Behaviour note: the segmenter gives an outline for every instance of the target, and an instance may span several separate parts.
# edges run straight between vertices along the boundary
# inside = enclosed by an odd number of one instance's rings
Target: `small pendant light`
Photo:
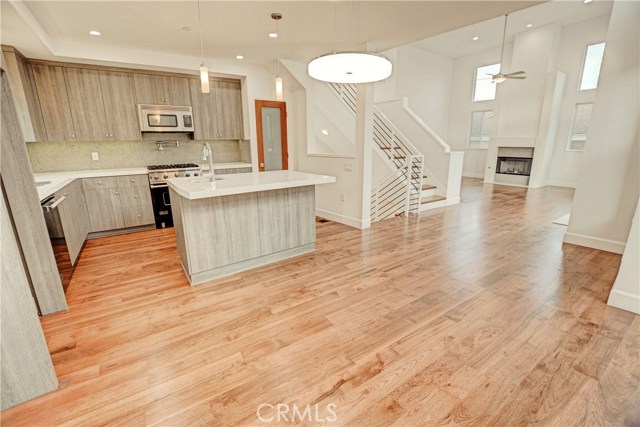
[[[200,68],[201,92],[207,94],[210,92],[209,78],[209,74],[208,67],[205,65],[204,56],[203,31],[202,33],[201,19],[200,2],[201,1],[197,0],[198,18],[200,36],[201,46],[201,50],[202,62]]]
[[[279,31],[278,22],[283,17],[281,13],[272,13],[271,17],[276,23],[276,30],[277,38],[276,36],[277,58],[277,73],[275,78],[276,100],[281,102],[283,99],[283,80],[280,74],[280,63],[279,50],[280,36]]]

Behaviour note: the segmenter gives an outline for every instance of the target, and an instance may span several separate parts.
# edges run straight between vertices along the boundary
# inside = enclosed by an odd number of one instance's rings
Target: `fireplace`
[[[532,162],[533,158],[505,157],[498,157],[497,164],[496,173],[502,174],[530,176]]]
[[[533,148],[521,147],[499,147],[496,168],[495,182],[516,185],[528,186],[530,174],[531,174],[533,159]]]

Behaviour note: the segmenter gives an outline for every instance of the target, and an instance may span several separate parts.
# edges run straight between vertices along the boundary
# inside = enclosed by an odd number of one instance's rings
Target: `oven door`
[[[155,219],[156,228],[160,228],[173,227],[173,223],[171,206],[168,186],[165,184],[160,184],[150,187]]]

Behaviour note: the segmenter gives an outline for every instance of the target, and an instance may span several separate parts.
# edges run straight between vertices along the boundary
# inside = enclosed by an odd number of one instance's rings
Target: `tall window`
[[[589,122],[590,121],[593,104],[591,103],[578,103],[575,107],[568,149],[574,151],[580,151],[584,150],[586,141]]]
[[[493,114],[493,110],[488,110],[484,111],[476,111],[472,112],[471,123],[471,129],[469,143],[469,148],[488,148],[490,138],[491,126]]]
[[[579,90],[585,90],[594,89],[597,87],[605,46],[605,42],[589,45],[588,45],[586,50]]]
[[[494,100],[496,92],[496,84],[491,82],[492,78],[492,75],[499,73],[500,69],[500,63],[478,67],[476,70],[473,97],[473,102],[479,101]]]

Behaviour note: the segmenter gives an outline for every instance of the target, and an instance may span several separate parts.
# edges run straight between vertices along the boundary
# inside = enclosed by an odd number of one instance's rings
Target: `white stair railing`
[[[395,171],[377,187],[372,192],[371,215],[374,222],[400,214],[416,213],[419,211],[420,195],[424,165],[424,157],[402,132],[374,105],[373,120],[373,142]],[[329,88],[354,115],[356,114],[356,84],[346,84],[328,83]]]

